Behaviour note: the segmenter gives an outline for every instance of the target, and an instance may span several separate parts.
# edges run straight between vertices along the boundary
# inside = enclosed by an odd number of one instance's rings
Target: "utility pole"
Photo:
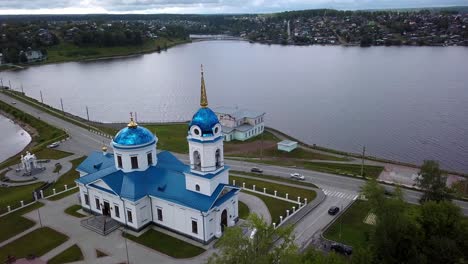
[[[261,138],[261,142],[260,155],[260,159],[262,162],[263,152],[263,134],[264,134],[262,130]]]
[[[342,227],[342,217],[340,216],[339,215],[340,219],[340,224],[339,228],[340,226],[339,233],[339,237],[341,241]],[[340,204],[340,213],[342,210],[342,204]]]
[[[365,151],[366,149],[364,145],[363,148],[362,157],[361,172],[361,176],[364,177],[364,163]]]
[[[21,85],[21,90],[23,95],[24,95],[24,91],[22,83]]]
[[[89,113],[88,106],[86,106],[86,110],[88,125],[88,130],[90,130],[90,122]]]
[[[61,110],[62,108],[63,115],[65,115],[64,110],[62,98],[60,98],[61,106]]]
[[[43,105],[43,98],[42,91],[40,91],[41,104],[42,103]]]
[[[39,221],[40,223],[40,227],[43,227],[42,220],[41,219],[40,208],[39,206],[37,210],[38,214]]]

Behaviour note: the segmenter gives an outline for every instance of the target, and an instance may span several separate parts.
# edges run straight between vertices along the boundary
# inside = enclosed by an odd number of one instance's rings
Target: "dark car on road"
[[[336,215],[339,211],[340,210],[339,207],[335,206],[333,206],[328,210],[328,214],[332,215]]]
[[[251,170],[251,172],[258,173],[263,173],[263,170],[259,168],[255,167],[254,166]]]
[[[330,247],[330,251],[331,250],[341,254],[346,255],[348,256],[352,254],[352,247],[343,244],[337,243],[332,243]]]

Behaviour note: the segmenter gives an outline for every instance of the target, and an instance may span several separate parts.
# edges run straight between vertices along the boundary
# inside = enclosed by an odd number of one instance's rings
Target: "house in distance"
[[[243,141],[261,134],[264,130],[264,120],[265,112],[255,111],[243,109],[228,107],[219,107],[213,109],[216,114],[222,127],[222,132],[224,136],[224,141],[238,140]]]

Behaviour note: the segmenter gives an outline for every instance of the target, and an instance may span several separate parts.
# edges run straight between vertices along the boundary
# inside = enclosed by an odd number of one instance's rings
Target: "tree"
[[[416,181],[417,186],[423,189],[424,193],[423,197],[421,198],[421,202],[429,201],[430,200],[439,202],[445,200],[450,200],[451,196],[449,188],[448,189],[446,185],[447,177],[442,172],[439,167],[439,162],[431,160],[426,160],[423,164],[419,173],[419,176]]]
[[[424,240],[422,252],[431,263],[462,263],[468,259],[468,243],[465,242],[468,237],[468,222],[463,216],[459,207],[448,201],[437,202],[429,201],[421,205],[418,221],[424,233]]]
[[[210,258],[208,263],[213,264],[221,263],[226,264],[234,263],[239,264],[246,264],[255,263],[259,264],[284,263],[299,263],[299,258],[292,234],[292,226],[282,227],[276,229],[272,226],[267,224],[259,217],[255,214],[251,214],[246,222],[240,226],[226,228],[223,235],[218,243],[220,254],[215,254]],[[255,235],[251,239],[249,234],[244,234],[244,229],[252,231],[256,229]]]
[[[369,201],[370,210],[376,215],[376,223],[375,228],[371,236],[371,253],[367,252],[360,257],[372,258],[374,263],[425,263],[424,258],[418,253],[422,235],[419,227],[407,204],[403,201],[401,190],[397,187],[393,196],[389,198],[386,197],[384,188],[377,183],[376,180],[369,180],[363,187],[362,192]]]
[[[310,248],[301,256],[301,260],[297,263],[306,264],[343,264],[348,263],[344,257],[340,256],[333,252],[328,253],[330,254],[325,254],[316,250],[317,249],[311,248]]]

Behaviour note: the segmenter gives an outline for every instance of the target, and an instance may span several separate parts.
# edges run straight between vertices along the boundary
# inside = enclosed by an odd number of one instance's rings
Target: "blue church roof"
[[[114,158],[113,154],[109,153],[103,154],[102,152],[94,151],[77,167],[77,171],[78,170],[88,173],[88,174],[96,172],[105,169],[109,167],[114,167]]]
[[[99,187],[92,184],[98,180],[104,181],[112,190],[115,193],[123,198],[133,201],[138,200],[148,195],[156,197],[205,212],[215,206],[232,197],[240,188],[220,183],[211,196],[208,196],[192,191],[186,189],[184,172],[188,172],[189,168],[169,152],[165,151],[158,154],[158,162],[156,166],[151,167],[144,171],[138,171],[126,173],[116,169],[113,166],[108,168],[82,177],[75,181],[82,184],[89,184],[93,187]],[[231,188],[228,192],[218,198],[225,186]]]
[[[216,115],[210,108],[206,107],[204,108],[202,107],[195,113],[189,125],[189,127],[195,125],[199,126],[202,131],[202,136],[209,136],[213,135],[213,129],[215,125],[219,123],[219,121]]]
[[[146,144],[151,143],[155,141],[155,137],[149,130],[145,128],[140,126],[135,126],[137,127],[126,127],[120,130],[114,138],[112,143],[125,146],[133,146]]]

